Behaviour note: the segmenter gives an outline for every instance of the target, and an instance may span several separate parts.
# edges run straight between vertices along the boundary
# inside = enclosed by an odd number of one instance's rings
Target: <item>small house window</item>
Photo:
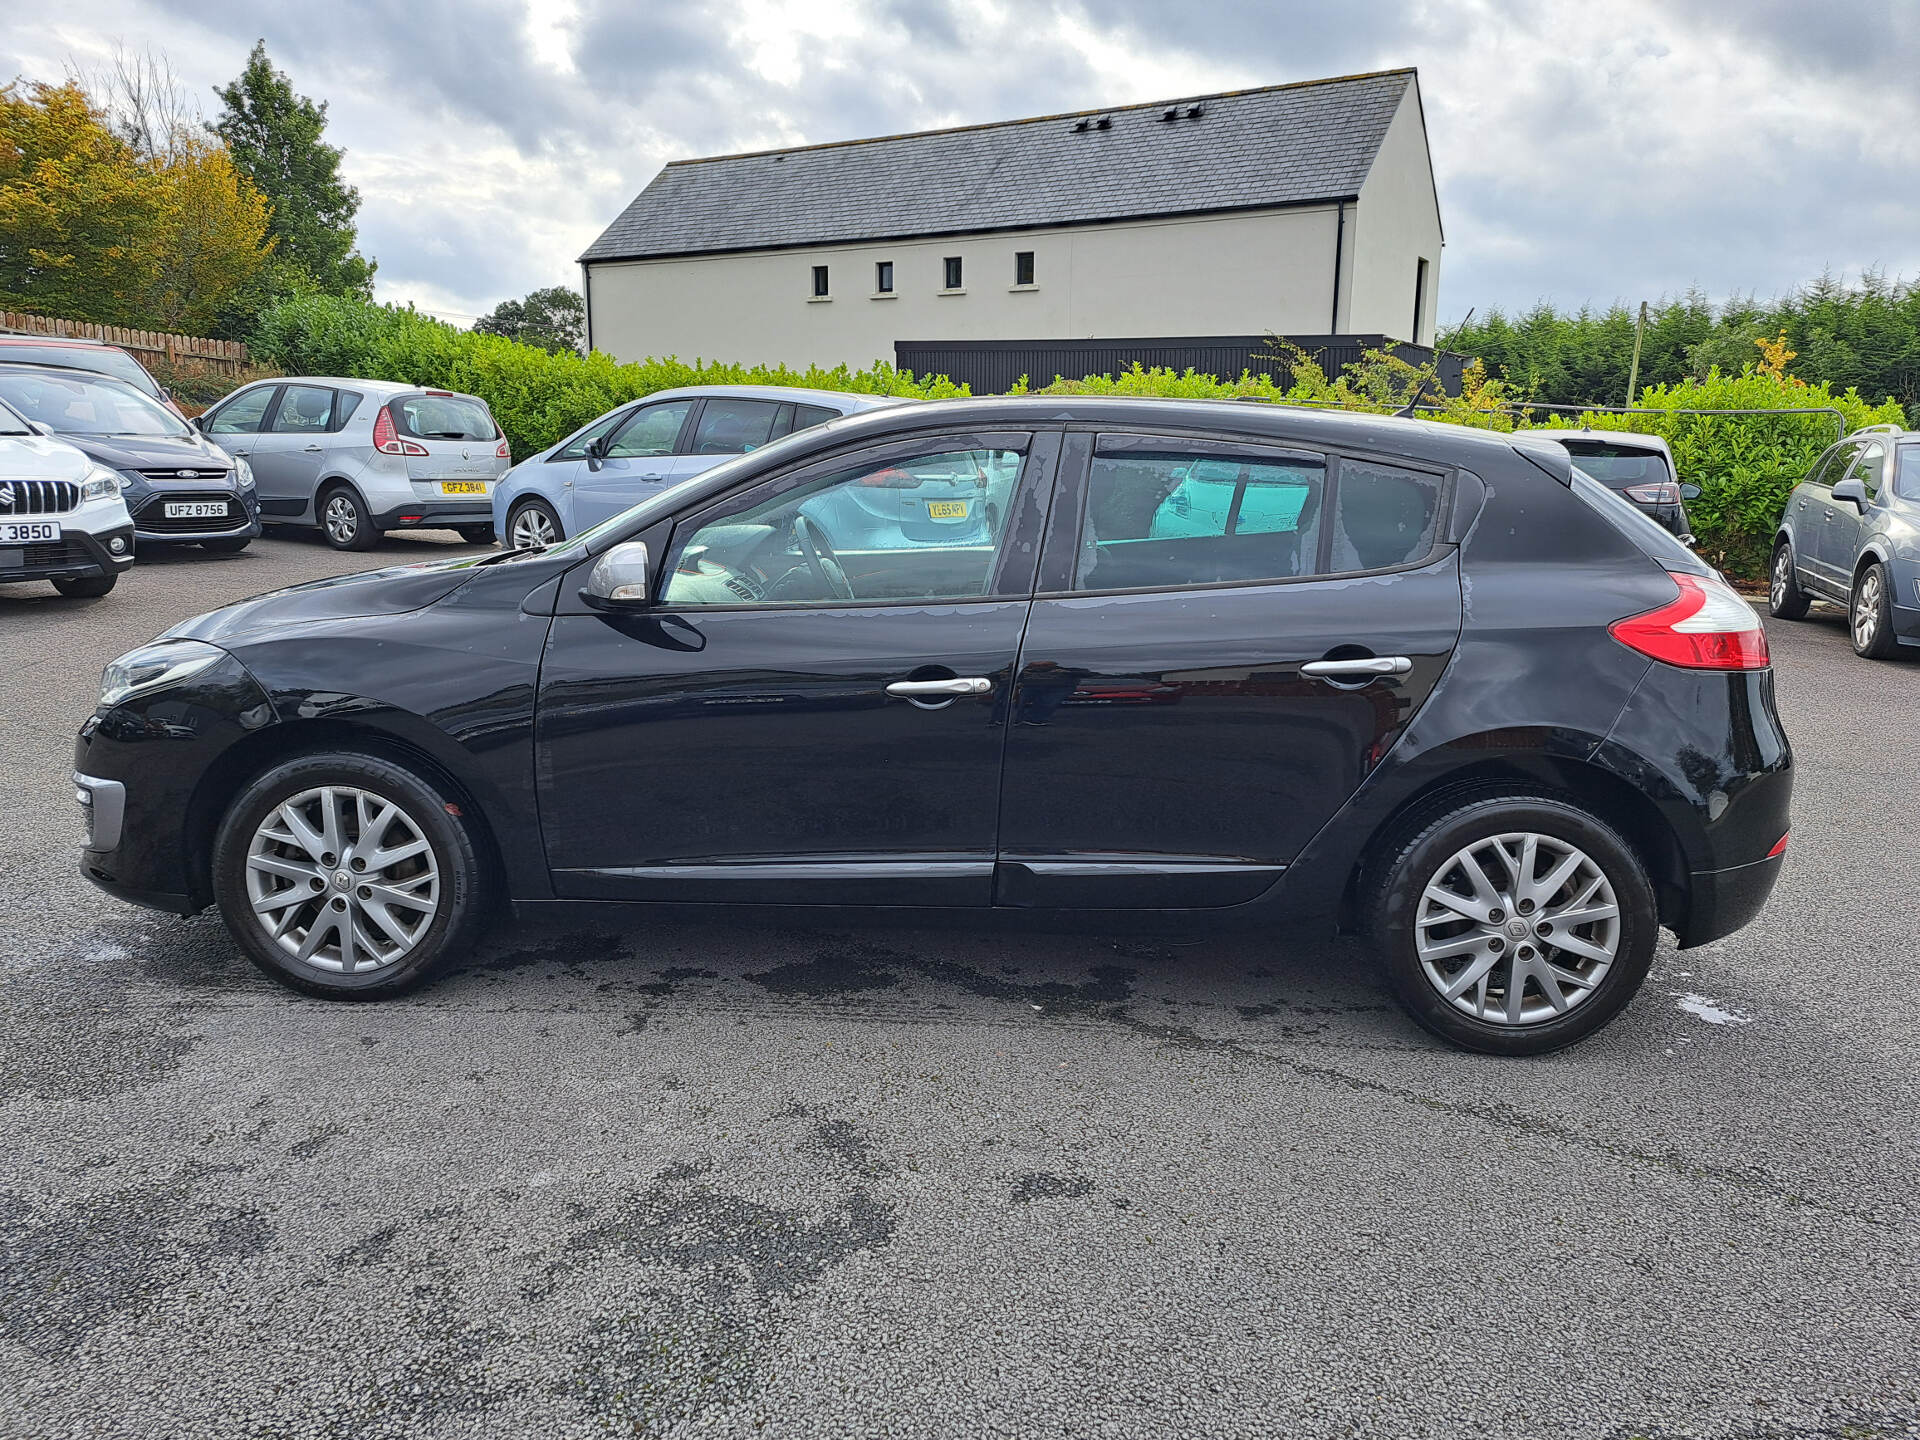
[[[886,294],[894,292],[894,265],[891,261],[875,263],[875,293]]]
[[[817,265],[812,267],[812,295],[817,298],[824,298],[829,296],[829,267],[825,265]]]
[[[1425,258],[1419,258],[1417,262],[1414,293],[1414,311],[1410,341],[1416,345],[1421,343],[1421,330],[1429,277],[1429,261]]]
[[[1030,286],[1035,284],[1035,252],[1027,251],[1015,253],[1015,284],[1019,286]]]
[[[951,291],[963,289],[962,257],[944,257],[944,289]]]

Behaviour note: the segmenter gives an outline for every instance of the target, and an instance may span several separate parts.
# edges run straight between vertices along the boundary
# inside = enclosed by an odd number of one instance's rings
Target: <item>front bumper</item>
[[[134,563],[135,537],[133,528],[129,523],[96,533],[64,528],[60,541],[24,546],[0,554],[18,553],[19,561],[0,564],[0,583],[46,579],[91,578],[122,573]],[[116,539],[123,547],[117,554],[111,547]]]
[[[257,492],[236,490],[225,492],[209,491],[203,486],[194,490],[155,490],[149,495],[140,497],[133,512],[136,539],[148,543],[194,543],[204,540],[251,538],[262,534]],[[226,517],[199,519],[166,517],[165,506],[170,501],[224,501],[229,509]]]

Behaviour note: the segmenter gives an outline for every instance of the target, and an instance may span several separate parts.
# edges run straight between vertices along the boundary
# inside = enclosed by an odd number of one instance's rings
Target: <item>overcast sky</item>
[[[211,114],[213,86],[234,76],[258,36],[301,93],[331,103],[331,134],[362,197],[360,249],[379,260],[378,295],[464,320],[539,285],[579,282],[575,257],[668,160],[1128,103],[1417,64],[1447,230],[1440,291],[1443,324],[1476,307],[1648,299],[1682,291],[1778,293],[1828,268],[1852,277],[1870,265],[1913,278],[1920,265],[1920,0],[1343,0],[721,0],[333,0],[327,6],[232,0],[70,0],[12,12],[0,28],[0,75],[51,79],[104,61],[116,42],[163,51]]]

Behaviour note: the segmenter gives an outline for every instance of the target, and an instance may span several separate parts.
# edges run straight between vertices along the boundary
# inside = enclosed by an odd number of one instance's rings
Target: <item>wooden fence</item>
[[[0,312],[0,334],[13,333],[99,340],[129,350],[144,361],[163,359],[169,366],[185,360],[238,377],[249,365],[248,349],[243,342],[182,335],[90,323],[17,312]]]

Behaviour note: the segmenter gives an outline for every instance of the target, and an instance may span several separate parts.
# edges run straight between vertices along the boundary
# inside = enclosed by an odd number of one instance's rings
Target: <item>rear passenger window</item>
[[[1897,467],[1895,486],[1895,493],[1902,498],[1910,500],[1920,500],[1920,446],[1904,445],[1896,449]]]
[[[791,429],[800,430],[841,418],[839,412],[827,407],[811,405],[798,405]]]
[[[1154,454],[1137,456],[1097,455],[1092,461],[1075,578],[1075,589],[1126,589],[1289,578],[1315,573],[1327,478],[1325,462],[1309,457],[1264,460]]]
[[[706,401],[692,441],[692,452],[700,455],[737,454],[752,451],[768,442],[781,407],[778,402],[713,398]]]
[[[328,430],[331,426],[334,394],[331,389],[301,385],[287,385],[270,427],[272,434],[310,434]]]
[[[1370,462],[1348,460],[1341,463],[1337,489],[1330,564],[1330,573],[1388,568],[1420,560],[1432,549],[1440,500],[1440,477]]]

